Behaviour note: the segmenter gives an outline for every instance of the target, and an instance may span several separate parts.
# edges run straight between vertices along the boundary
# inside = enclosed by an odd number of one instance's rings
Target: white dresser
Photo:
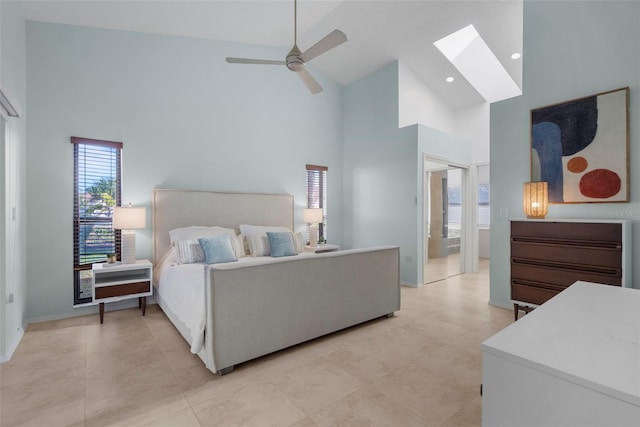
[[[483,344],[483,399],[482,420],[484,426],[640,426],[640,290],[607,286],[585,282],[577,282],[532,312],[487,340]]]

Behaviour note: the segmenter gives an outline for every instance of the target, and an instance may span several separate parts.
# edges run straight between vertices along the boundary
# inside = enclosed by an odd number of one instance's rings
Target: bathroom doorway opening
[[[465,223],[464,219],[465,211],[465,196],[466,168],[431,159],[425,159],[424,211],[425,227],[423,283],[431,283],[464,273],[464,253]]]

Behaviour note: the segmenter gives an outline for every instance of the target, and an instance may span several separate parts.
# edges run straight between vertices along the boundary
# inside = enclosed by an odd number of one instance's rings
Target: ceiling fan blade
[[[286,62],[281,60],[271,60],[255,59],[241,58],[227,57],[225,61],[229,63],[248,64],[252,64],[275,65],[286,65]]]
[[[347,41],[346,35],[341,31],[336,29],[301,54],[305,62],[310,61],[310,60]]]
[[[312,94],[316,94],[324,90],[315,79],[311,75],[306,69],[303,69],[297,73],[305,84]]]

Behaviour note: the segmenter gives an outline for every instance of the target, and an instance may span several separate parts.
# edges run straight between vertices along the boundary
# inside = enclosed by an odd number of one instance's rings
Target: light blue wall
[[[342,126],[342,87],[315,70],[310,70],[325,89],[321,94],[311,96],[297,76],[282,67],[226,64],[225,56],[279,58],[287,54],[284,50],[196,39],[33,22],[27,22],[29,104],[30,112],[28,132],[28,256],[38,264],[28,272],[28,318],[39,319],[82,313],[73,309],[72,248],[73,157],[69,136],[123,141],[123,202],[149,207],[154,187],[274,193],[289,193],[294,196],[296,229],[303,229],[302,209],[305,204],[305,163],[328,165],[328,217],[331,243],[342,244]],[[137,258],[151,258],[151,215],[149,211],[147,229],[137,233]]]
[[[27,76],[26,72],[27,60],[23,4],[19,2],[0,2],[0,80],[4,90],[20,110],[21,118],[10,118],[0,127],[2,142],[0,148],[3,152],[0,158],[3,163],[0,167],[2,185],[0,207],[3,211],[0,218],[4,222],[0,229],[2,230],[0,255],[2,259],[0,263],[0,341],[0,360],[7,358],[14,349],[23,333],[26,321],[27,291],[27,227],[25,215],[26,207],[26,130]],[[14,302],[9,303],[8,298],[12,293]],[[14,220],[12,212],[15,207],[16,216]]]
[[[362,247],[380,245],[400,245],[401,277],[402,282],[414,285],[418,282],[416,261],[418,240],[416,231],[417,211],[416,198],[417,194],[416,179],[417,127],[398,129],[398,63],[394,62],[344,88],[344,242],[350,247]]]
[[[22,2],[0,2],[0,80],[2,84],[2,90],[11,96],[21,110],[21,118],[10,118],[0,128],[2,142],[0,146],[1,175],[0,206],[1,211],[0,218],[5,223],[0,226],[0,243],[4,246],[0,250],[0,327],[0,361],[8,357],[15,348],[23,332],[27,301],[27,253],[26,244],[27,236],[25,212],[26,208],[26,51],[24,11]],[[13,303],[8,303],[9,294],[13,294]],[[17,213],[14,220],[12,213],[13,207]]]
[[[423,283],[423,219],[422,161],[424,153],[467,164],[471,163],[472,151],[470,142],[454,135],[421,125],[414,125],[398,129],[398,106],[399,64],[395,62],[345,87],[344,94],[344,240],[349,247],[362,247],[380,245],[400,245],[401,267],[401,279],[404,284],[416,286]]]
[[[507,217],[522,218],[522,183],[529,181],[530,141],[530,109],[627,86],[630,87],[631,114],[630,125],[631,204],[595,204],[551,205],[548,217],[571,218],[612,218],[633,220],[633,233],[634,287],[640,288],[640,123],[637,113],[640,109],[640,1],[524,1],[523,96],[492,104],[491,119],[491,302],[508,307],[510,298],[509,277],[509,222]]]

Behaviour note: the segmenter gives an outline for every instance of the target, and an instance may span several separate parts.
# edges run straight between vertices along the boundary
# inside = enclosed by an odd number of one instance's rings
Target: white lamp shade
[[[146,224],[146,209],[143,207],[115,207],[113,214],[113,228],[116,229],[128,230],[145,228]]]
[[[307,223],[314,224],[323,223],[323,212],[321,208],[305,208],[303,211],[303,221]]]

